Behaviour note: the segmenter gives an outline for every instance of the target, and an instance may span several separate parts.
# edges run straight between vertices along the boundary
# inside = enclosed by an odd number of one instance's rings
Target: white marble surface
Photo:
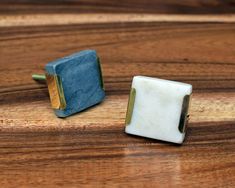
[[[142,76],[134,76],[132,84],[132,88],[136,88],[136,94],[134,106],[131,120],[130,124],[126,126],[125,131],[126,133],[146,137],[166,141],[176,143],[182,143],[185,137],[185,133],[181,133],[178,128],[179,124],[182,106],[184,96],[192,94],[192,86],[188,84],[160,79]]]

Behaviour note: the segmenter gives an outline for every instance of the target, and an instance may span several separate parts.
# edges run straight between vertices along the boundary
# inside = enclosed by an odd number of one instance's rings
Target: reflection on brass
[[[129,97],[128,106],[127,111],[125,124],[127,125],[130,124],[132,116],[134,106],[136,94],[136,90],[135,88],[131,88],[130,94]]]
[[[101,67],[100,60],[101,59],[97,58],[98,66],[100,74],[100,80],[101,88],[104,89],[104,84],[102,75],[102,71]]]
[[[189,114],[188,113],[190,101],[191,95],[185,95],[183,99],[183,101],[181,113],[179,126],[178,128],[181,133],[184,133],[186,130],[187,125],[189,117]]]
[[[60,77],[56,75],[52,75],[46,74],[46,78],[49,92],[52,108],[57,109],[65,109],[66,107],[66,103],[63,90],[62,83]]]

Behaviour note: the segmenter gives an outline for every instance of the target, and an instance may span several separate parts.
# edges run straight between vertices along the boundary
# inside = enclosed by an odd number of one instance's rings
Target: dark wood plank
[[[55,59],[83,49],[96,49],[101,58],[104,78],[106,89],[108,93],[128,93],[132,76],[140,74],[141,75],[153,76],[186,82],[193,84],[194,89],[200,91],[204,90],[211,91],[234,91],[235,87],[235,26],[233,23],[229,24],[215,23],[131,23],[126,24],[122,23],[110,24],[59,26],[19,27],[11,27],[1,28],[0,33],[0,52],[1,56],[0,63],[0,93],[5,96],[0,99],[11,98],[10,94],[19,97],[22,90],[26,89],[31,92],[33,96],[37,95],[39,87],[46,89],[46,87],[31,80],[31,74],[36,72],[43,73],[45,64]]]
[[[97,187],[127,187],[131,186],[144,187],[197,187],[200,183],[200,187],[235,187],[235,175],[234,160],[235,156],[234,141],[235,128],[234,124],[224,123],[217,124],[205,123],[200,125],[195,124],[191,124],[189,128],[186,144],[179,146],[141,138],[126,136],[120,128],[111,130],[104,128],[90,131],[86,130],[80,131],[40,132],[23,132],[17,133],[13,132],[0,134],[0,161],[1,173],[0,178],[1,186],[6,187],[10,187],[15,185],[25,187],[78,187],[82,186]]]
[[[206,1],[196,0],[186,0],[182,1],[172,0],[168,0],[164,1],[160,0],[102,0],[56,0],[58,1],[50,0],[43,0],[39,1],[35,0],[2,0],[0,3],[0,14],[25,14],[32,13],[30,14],[41,13],[85,13],[83,12],[90,13],[147,13],[151,13],[190,14],[208,14],[235,13],[235,0],[210,0]]]

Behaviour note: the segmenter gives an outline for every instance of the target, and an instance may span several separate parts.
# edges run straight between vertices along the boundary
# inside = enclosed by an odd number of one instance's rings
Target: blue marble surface
[[[65,97],[66,103],[66,108],[63,110],[55,110],[56,115],[59,117],[66,117],[86,109],[100,102],[104,99],[105,95],[104,88],[103,90],[101,81],[102,75],[101,70],[99,66],[97,53],[93,50],[85,50],[78,53],[73,54],[69,56],[51,62],[46,65],[46,73],[53,75],[58,75],[61,79]]]

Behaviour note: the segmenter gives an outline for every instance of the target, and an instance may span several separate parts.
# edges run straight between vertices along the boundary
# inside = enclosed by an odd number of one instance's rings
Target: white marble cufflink
[[[126,120],[126,126],[125,133],[151,138],[171,142],[180,144],[184,141],[188,117],[188,113],[190,98],[192,91],[192,86],[188,84],[160,79],[142,76],[135,76],[133,80],[129,99]]]

